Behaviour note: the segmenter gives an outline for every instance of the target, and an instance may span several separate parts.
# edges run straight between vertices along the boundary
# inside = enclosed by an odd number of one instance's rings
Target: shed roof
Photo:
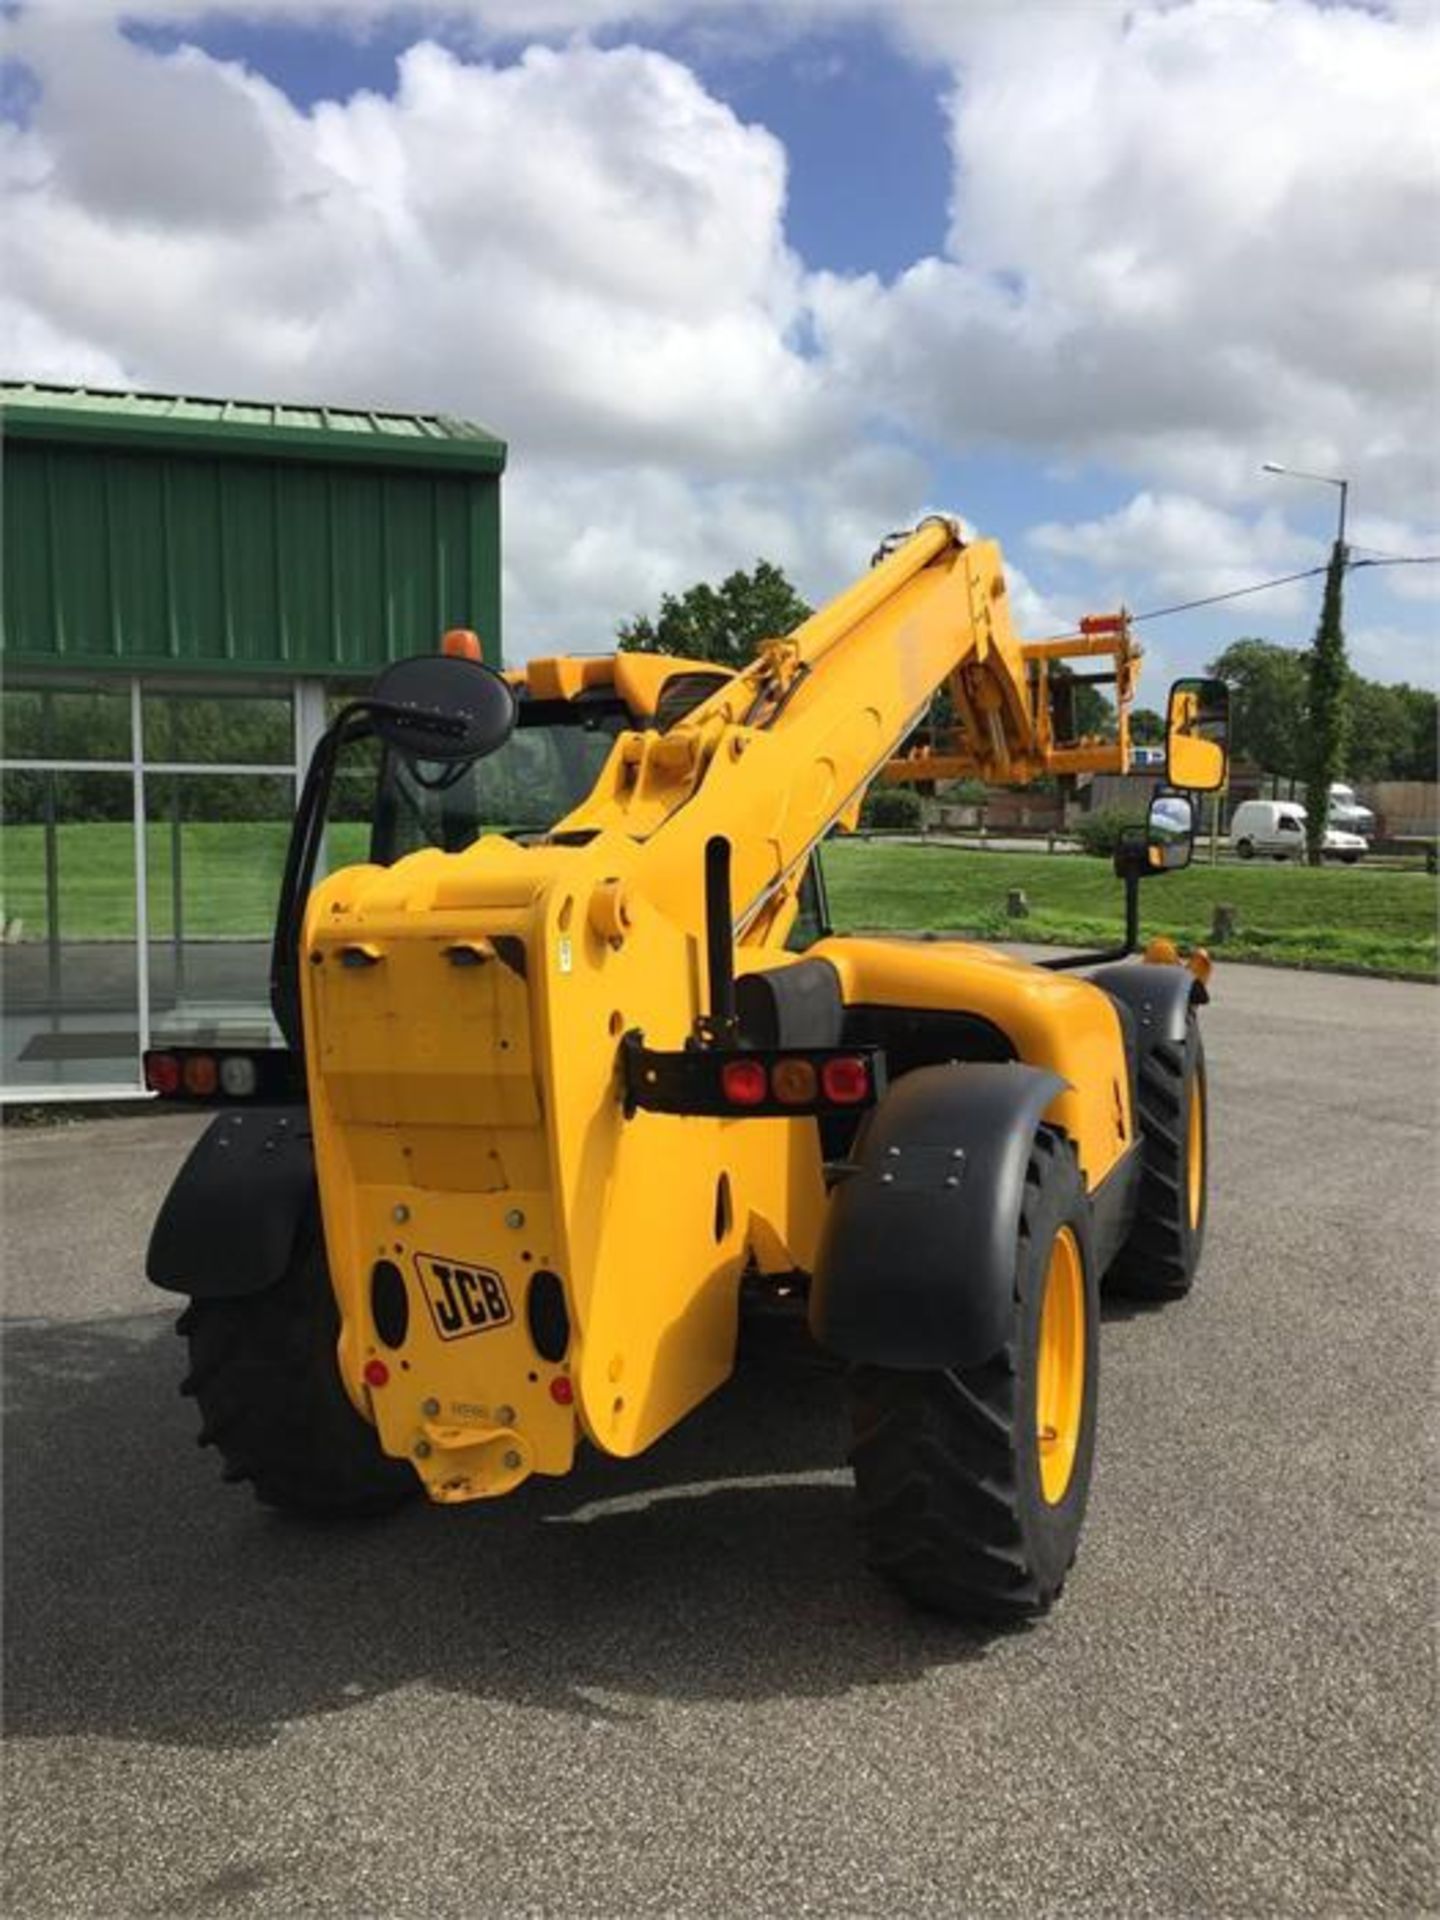
[[[19,381],[0,381],[0,420],[4,433],[13,437],[208,454],[242,454],[380,466],[401,466],[499,473],[505,467],[506,444],[482,425],[452,416],[104,389]]]

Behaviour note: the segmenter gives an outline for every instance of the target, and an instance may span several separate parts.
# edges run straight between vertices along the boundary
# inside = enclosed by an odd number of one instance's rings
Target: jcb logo
[[[415,1263],[436,1328],[442,1340],[453,1340],[510,1323],[514,1315],[500,1275],[489,1270],[421,1254],[415,1256]]]

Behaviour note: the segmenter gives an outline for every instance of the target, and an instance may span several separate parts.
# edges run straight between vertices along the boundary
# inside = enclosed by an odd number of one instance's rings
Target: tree
[[[670,654],[713,661],[735,669],[747,665],[763,640],[785,636],[811,615],[812,609],[797,593],[780,568],[762,558],[750,574],[738,569],[716,587],[700,582],[681,595],[663,594],[658,617],[640,614],[620,624],[617,630],[620,650]]]
[[[1350,718],[1349,748],[1344,770],[1352,779],[1372,781],[1386,779],[1435,781],[1436,775],[1437,709],[1440,705],[1434,693],[1405,684],[1383,685],[1353,674],[1348,678],[1347,695]]]
[[[1392,777],[1433,782],[1437,779],[1437,751],[1440,747],[1440,700],[1434,692],[1402,683],[1391,690],[1399,696],[1407,717],[1409,742],[1402,764],[1392,772]]]
[[[1227,682],[1232,689],[1231,748],[1234,758],[1249,760],[1266,772],[1292,779],[1300,775],[1306,699],[1306,658],[1302,653],[1259,638],[1242,638],[1229,645],[1209,666],[1206,672]]]
[[[1155,745],[1164,744],[1166,737],[1166,728],[1164,716],[1149,708],[1133,709],[1130,718],[1130,732],[1132,743],[1139,745]]]
[[[1226,680],[1235,691],[1231,738],[1235,756],[1255,761],[1265,772],[1296,780],[1304,774],[1310,653],[1257,639],[1242,639],[1229,646],[1206,670]],[[1440,702],[1435,693],[1403,683],[1382,685],[1346,669],[1343,700],[1348,722],[1347,747],[1338,773],[1359,781],[1435,779]]]
[[[1397,770],[1409,761],[1411,745],[1411,717],[1400,687],[1381,686],[1352,673],[1347,690],[1351,727],[1351,744],[1344,771],[1353,780],[1378,780],[1391,775],[1407,777]]]
[[[1077,730],[1081,736],[1096,736],[1103,739],[1115,739],[1118,729],[1118,721],[1113,703],[1096,687],[1082,684],[1076,688],[1076,714]]]
[[[1050,664],[1049,676],[1052,690],[1058,689],[1063,683],[1074,682],[1069,695],[1072,703],[1074,738],[1095,737],[1114,740],[1119,728],[1114,704],[1096,686],[1080,681],[1073,668],[1063,661],[1055,661]]]
[[[920,795],[904,787],[878,787],[869,792],[861,805],[860,826],[866,829],[913,831],[920,827],[923,819],[923,808]]]
[[[1329,807],[1329,788],[1341,772],[1347,735],[1349,674],[1344,647],[1342,606],[1346,551],[1343,541],[1337,537],[1328,568],[1317,636],[1310,654],[1304,750],[1307,857],[1311,866],[1320,866]]]

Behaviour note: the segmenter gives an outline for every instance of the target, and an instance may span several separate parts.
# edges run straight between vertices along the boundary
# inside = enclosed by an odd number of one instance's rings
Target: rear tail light
[[[287,1103],[303,1099],[305,1086],[299,1060],[286,1049],[270,1048],[224,1051],[204,1046],[193,1047],[177,1042],[143,1053],[144,1085],[161,1098],[207,1102],[278,1100]]]
[[[786,1058],[777,1062],[771,1070],[771,1090],[775,1101],[785,1105],[806,1105],[814,1102],[817,1096],[819,1082],[814,1063],[802,1058]]]
[[[765,1103],[769,1090],[765,1068],[760,1062],[752,1059],[735,1059],[724,1063],[721,1073],[721,1088],[725,1099],[734,1106],[753,1107]]]
[[[821,1073],[821,1084],[826,1099],[834,1104],[843,1105],[859,1104],[869,1097],[871,1087],[869,1067],[865,1059],[858,1057],[840,1056],[825,1061]]]
[[[879,1049],[857,1044],[845,1049],[820,1046],[754,1047],[689,1046],[677,1052],[648,1049],[639,1030],[630,1030],[621,1042],[626,1118],[641,1110],[659,1113],[794,1119],[844,1109],[853,1117],[883,1096],[887,1083],[884,1055]]]
[[[145,1082],[148,1089],[162,1096],[172,1096],[180,1090],[182,1079],[180,1062],[174,1055],[163,1053],[152,1053],[145,1056]]]
[[[206,1054],[192,1054],[185,1058],[183,1066],[183,1081],[185,1089],[190,1094],[204,1097],[215,1092],[220,1079],[217,1064],[213,1056]]]

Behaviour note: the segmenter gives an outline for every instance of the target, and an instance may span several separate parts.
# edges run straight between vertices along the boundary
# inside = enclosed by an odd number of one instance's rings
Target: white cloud
[[[801,272],[784,245],[785,153],[765,129],[745,126],[676,62],[644,49],[534,48],[511,67],[466,64],[429,42],[403,55],[395,99],[363,94],[301,114],[263,79],[190,50],[156,56],[109,32],[45,27],[29,36],[45,89],[29,131],[7,130],[9,294],[19,313],[119,362],[152,384],[481,410],[529,447],[755,468],[834,441],[836,414],[817,371],[788,341],[800,309]]]
[[[1405,681],[1414,686],[1440,690],[1440,635],[1433,630],[1427,634],[1403,626],[1351,621],[1347,623],[1346,642],[1350,664],[1362,676],[1388,682]]]
[[[863,574],[881,537],[943,509],[927,498],[928,472],[923,460],[898,448],[858,448],[809,478],[698,482],[660,467],[630,467],[577,472],[547,460],[517,466],[507,480],[505,601],[509,626],[523,653],[602,650],[611,642],[617,619],[656,608],[663,592],[681,592],[700,578],[719,579],[736,567],[748,570],[762,557],[781,565],[803,595],[817,605]],[[1006,571],[1016,625],[1023,635],[1038,636],[1071,630],[1080,604],[1040,592],[1010,554]]]
[[[119,360],[107,350],[81,342],[45,315],[16,302],[0,286],[0,332],[7,372],[42,382],[87,384],[104,388],[126,384],[126,371]]]
[[[1174,602],[1233,592],[1262,580],[1325,564],[1326,552],[1321,541],[1291,528],[1273,509],[1252,520],[1225,512],[1189,495],[1143,491],[1114,512],[1082,523],[1045,523],[1030,530],[1026,542],[1040,554],[1082,563],[1091,574],[1111,584],[1113,594],[1133,595],[1138,583]],[[1314,588],[1298,582],[1294,587],[1275,589],[1267,598],[1267,609],[1284,615],[1313,601]]]
[[[1048,14],[1041,59],[1034,8],[960,10],[953,37],[966,62],[951,102],[957,185],[947,260],[920,261],[896,282],[824,280],[817,295],[823,342],[853,393],[878,395],[952,441],[990,437],[1088,455],[1182,483],[1254,488],[1261,458],[1300,459],[1296,428],[1303,422],[1307,460],[1364,480],[1377,501],[1399,500],[1436,487],[1434,432],[1417,432],[1417,410],[1435,397],[1435,233],[1440,230],[1440,176],[1430,108],[1440,86],[1440,15],[1415,25],[1300,0],[1202,0],[1163,8],[1080,7]]]
[[[786,242],[786,153],[771,131],[745,123],[678,60],[638,46],[536,45],[508,64],[466,59],[424,40],[405,53],[394,98],[361,94],[302,113],[261,77],[191,50],[161,56],[117,33],[115,0],[53,0],[10,23],[43,88],[27,127],[0,124],[0,161],[10,200],[0,327],[9,368],[41,377],[446,409],[486,419],[513,444],[506,513],[512,633],[526,644],[605,644],[615,617],[693,579],[769,554],[820,595],[852,576],[890,522],[911,517],[934,487],[912,445],[949,457],[999,445],[1084,475],[1096,462],[1133,476],[1134,497],[1114,514],[1037,529],[1015,594],[1029,631],[1056,628],[1096,601],[1189,598],[1305,564],[1324,544],[1289,527],[1311,508],[1258,475],[1262,458],[1351,475],[1357,507],[1409,535],[1437,521],[1434,235],[1440,228],[1440,168],[1427,110],[1440,82],[1440,17],[1425,3],[1380,11],[1300,0],[1006,0],[789,0],[475,0],[430,11],[466,44],[630,26],[796,38],[818,25],[866,19],[950,73],[953,207],[946,256],[919,260],[895,281],[811,272]],[[359,30],[392,11],[376,0],[242,0],[244,18],[327,19]],[[1437,568],[1367,573],[1394,605],[1435,591]],[[190,21],[212,11],[205,0],[139,0],[140,18]]]
[[[518,464],[507,479],[505,600],[508,628],[522,653],[605,650],[619,618],[655,609],[663,592],[681,592],[700,578],[715,579],[764,557],[782,566],[802,593],[818,603],[864,571],[880,533],[921,518],[926,480],[924,465],[913,456],[893,449],[857,449],[812,478],[786,481],[723,479],[706,483],[658,466],[577,470],[548,460]]]
[[[1355,559],[1384,561],[1429,556],[1437,562],[1430,565],[1387,565],[1364,569],[1369,582],[1377,582],[1399,601],[1440,603],[1440,528],[1425,529],[1405,520],[1363,513],[1353,517],[1347,532]]]
[[[1016,630],[1022,638],[1046,638],[1074,631],[1082,610],[1074,595],[1039,589],[1010,552],[1005,554],[1005,566],[1012,616]]]

